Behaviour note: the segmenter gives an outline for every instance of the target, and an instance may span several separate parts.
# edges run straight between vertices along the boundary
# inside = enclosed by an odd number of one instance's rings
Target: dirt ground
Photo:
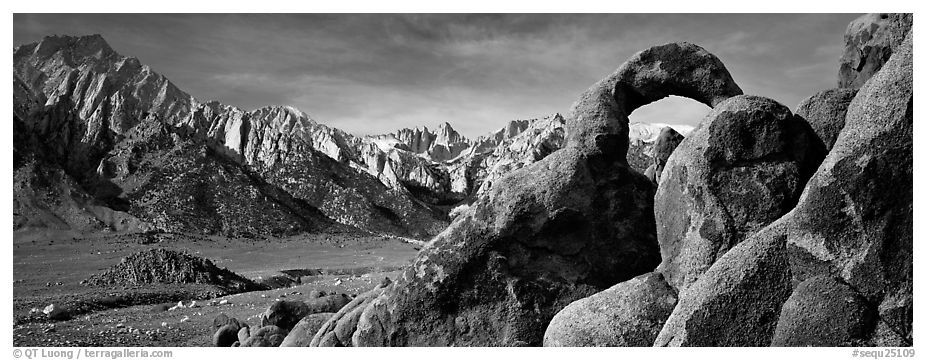
[[[74,232],[30,229],[14,232],[14,319],[13,346],[211,346],[212,321],[220,312],[253,326],[259,324],[259,316],[277,299],[304,299],[313,290],[355,295],[371,289],[385,277],[396,278],[416,254],[419,247],[398,239],[366,236],[313,234],[282,238],[230,238],[184,234],[165,234],[147,237],[131,234],[82,234]],[[243,276],[257,280],[289,274],[288,278],[297,278],[301,283],[276,289],[216,297],[207,285],[158,285],[138,287],[131,286],[100,288],[83,285],[81,281],[116,264],[126,255],[153,247],[160,247],[181,250],[212,260],[218,267],[225,267]],[[50,304],[71,309],[76,314],[71,320],[51,321],[38,311]],[[198,307],[164,310],[180,301],[187,305],[196,298]]]

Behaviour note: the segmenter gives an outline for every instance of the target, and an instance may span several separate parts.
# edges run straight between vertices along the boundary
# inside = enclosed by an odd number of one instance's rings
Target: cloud
[[[545,116],[554,112],[565,113],[583,90],[613,71],[630,55],[649,46],[675,41],[693,41],[719,56],[747,93],[767,96],[792,106],[808,95],[835,85],[836,64],[845,27],[855,14],[465,14],[14,14],[14,44],[37,41],[44,35],[101,33],[120,54],[135,56],[200,100],[216,100],[246,109],[270,105],[294,105],[317,120],[359,134],[391,132],[399,128],[448,122],[467,136],[474,137],[500,127],[510,120]],[[707,108],[685,99],[667,99],[638,110],[631,118],[636,121],[697,124]]]

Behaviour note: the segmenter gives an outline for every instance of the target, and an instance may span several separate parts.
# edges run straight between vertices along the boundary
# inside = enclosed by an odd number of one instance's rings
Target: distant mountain
[[[352,162],[361,158],[351,151],[359,140],[341,131],[318,124],[300,111],[289,107],[270,107],[247,111],[213,102],[202,103],[175,87],[170,81],[132,58],[119,55],[98,35],[79,37],[55,36],[14,49],[14,104],[18,104],[14,116],[18,119],[23,137],[42,139],[26,151],[26,142],[15,152],[47,160],[59,166],[74,183],[114,209],[119,208],[161,230],[197,230],[230,233],[281,233],[320,229],[332,220],[365,230],[417,237],[429,236],[444,226],[443,215],[398,189],[390,188],[366,171],[358,171]],[[173,219],[218,218],[217,223],[179,227]],[[205,189],[221,185],[220,175],[230,181],[223,189],[211,189],[229,193],[209,195]],[[151,134],[137,127],[153,127],[164,139],[152,145]],[[159,202],[165,205],[164,211],[185,212],[172,217],[152,212]],[[271,218],[300,218],[305,226],[293,228],[292,221],[261,221]],[[54,209],[50,203],[21,201],[33,208]],[[246,206],[255,214],[240,214],[229,209]],[[252,216],[258,228],[238,216]],[[135,191],[147,185],[161,190]],[[150,199],[156,193],[167,198]],[[186,188],[192,192],[185,200]],[[118,171],[96,171],[113,168]]]
[[[232,235],[297,233],[307,231],[339,231],[353,229],[420,238],[435,234],[446,226],[448,208],[477,196],[505,173],[542,159],[564,145],[564,119],[558,113],[539,119],[510,121],[505,127],[470,141],[445,122],[432,131],[427,128],[401,129],[389,134],[361,137],[316,122],[303,112],[290,106],[273,106],[247,111],[215,101],[200,102],[136,59],[118,54],[98,35],[80,37],[54,36],[14,48],[14,228],[29,226],[87,229],[186,231]],[[630,136],[645,147],[664,124],[632,124]]]
[[[470,141],[454,130],[450,124],[445,122],[432,132],[426,127],[421,127],[413,129],[402,129],[390,134],[371,137],[375,139],[389,141],[393,139],[406,146],[408,151],[424,156],[429,159],[439,162],[449,160],[456,157],[463,151],[471,146]]]
[[[687,136],[694,128],[694,126],[688,125],[671,125],[663,123],[652,123],[632,122],[629,127],[629,137],[632,143],[634,140],[649,143],[653,143],[662,129],[666,127],[670,127],[684,136]]]

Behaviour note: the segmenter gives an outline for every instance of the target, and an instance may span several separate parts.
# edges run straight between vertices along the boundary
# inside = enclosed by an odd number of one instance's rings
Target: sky
[[[770,97],[794,109],[801,100],[821,90],[835,87],[845,28],[857,14],[13,14],[13,45],[40,41],[43,36],[101,34],[119,54],[136,57],[200,101],[215,100],[247,110],[270,105],[294,105],[317,121],[359,135],[388,133],[401,128],[423,126],[434,128],[446,121],[465,136],[473,138],[504,126],[509,120],[539,118],[556,112],[565,113],[584,90],[608,75],[633,54],[650,46],[680,41],[696,43],[719,57],[745,93]],[[710,109],[699,103],[683,98],[669,98],[644,107],[631,114],[631,121],[696,125]]]

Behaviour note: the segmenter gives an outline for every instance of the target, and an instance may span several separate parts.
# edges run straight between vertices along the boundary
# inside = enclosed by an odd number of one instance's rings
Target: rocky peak
[[[457,157],[466,149],[470,148],[471,142],[460,134],[448,123],[444,122],[434,131],[429,130],[426,126],[418,127],[411,129],[407,128],[401,129],[394,133],[383,135],[373,136],[369,138],[382,140],[393,138],[407,147],[407,150],[431,160],[439,162],[447,161]],[[379,144],[386,144],[380,141]]]
[[[98,62],[105,59],[111,59],[120,57],[99,34],[82,36],[62,36],[54,35],[45,37],[39,42],[20,46],[14,49],[14,57],[32,56],[42,59],[46,59],[58,55],[71,66],[77,66],[91,62]]]
[[[497,147],[507,140],[511,139],[519,135],[539,120],[547,121],[551,119],[555,122],[557,121],[562,122],[562,116],[558,113],[540,119],[514,120],[510,121],[503,127],[486,135],[481,136],[476,139],[469,151],[470,155],[489,153],[493,152]]]
[[[100,132],[110,131],[121,135],[148,114],[155,114],[166,121],[175,121],[185,118],[196,101],[189,95],[180,90],[166,78],[140,63],[138,59],[123,56],[113,50],[100,35],[84,36],[49,36],[39,42],[20,46],[14,50],[14,75],[38,98],[46,98],[45,106],[56,106],[63,101],[69,102],[61,106],[72,110],[77,117],[90,125],[83,137],[87,139],[97,138]]]
[[[657,123],[634,122],[630,124],[629,137],[631,142],[637,141],[641,141],[645,143],[654,143],[664,128],[670,128],[685,136],[692,131],[694,127],[689,125]]]
[[[464,143],[469,141],[457,132],[448,122],[444,122],[437,128],[435,133],[436,137],[434,143],[448,145],[464,142]]]
[[[256,122],[262,125],[272,128],[281,133],[302,134],[306,133],[313,125],[317,125],[317,123],[310,119],[307,114],[291,106],[267,106],[249,112],[251,118]]]
[[[838,76],[838,88],[859,88],[879,70],[888,60],[901,43],[912,26],[912,14],[865,14],[852,21],[847,28],[844,37],[845,48],[840,60],[840,66]]]

